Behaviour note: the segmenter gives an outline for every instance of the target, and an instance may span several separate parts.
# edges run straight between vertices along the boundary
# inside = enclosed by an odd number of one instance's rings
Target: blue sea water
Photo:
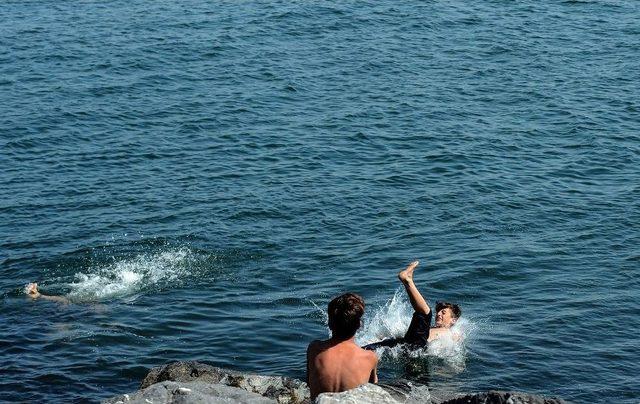
[[[5,1],[0,7],[0,401],[62,402],[95,401],[136,389],[150,367],[176,360],[195,359],[234,369],[304,378],[307,342],[328,335],[322,311],[331,297],[346,291],[359,292],[368,302],[363,339],[374,338],[381,329],[400,328],[409,310],[394,274],[415,258],[422,260],[415,280],[430,302],[448,300],[460,303],[469,329],[464,355],[454,363],[427,355],[408,375],[398,357],[382,356],[381,381],[407,380],[435,392],[510,389],[558,396],[574,402],[640,402],[639,308],[640,224],[640,3],[634,0],[534,1],[386,1],[306,2],[264,1]],[[26,298],[23,287],[38,280],[44,293],[67,295],[75,304],[64,305]]]

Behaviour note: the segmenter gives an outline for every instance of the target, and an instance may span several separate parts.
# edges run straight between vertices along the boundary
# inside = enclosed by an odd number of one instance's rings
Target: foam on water
[[[186,248],[181,248],[150,254],[141,254],[129,259],[124,259],[105,266],[90,268],[85,272],[75,274],[75,280],[67,285],[71,290],[66,296],[76,302],[86,302],[131,296],[151,288],[162,287],[172,284],[182,284],[185,278],[190,277],[189,263],[195,259],[192,252]]]
[[[465,318],[461,317],[451,329],[451,333],[445,335],[437,339],[430,342],[427,348],[427,353],[429,356],[439,358],[453,370],[457,372],[464,370],[466,362],[466,347],[473,330],[477,329],[472,322]]]

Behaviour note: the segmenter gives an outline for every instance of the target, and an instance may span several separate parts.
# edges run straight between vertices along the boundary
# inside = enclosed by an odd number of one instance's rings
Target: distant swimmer
[[[431,327],[432,314],[432,310],[415,285],[413,278],[413,273],[420,261],[414,261],[404,270],[399,273],[398,277],[403,284],[407,292],[411,304],[414,310],[411,322],[407,331],[403,338],[393,338],[370,344],[362,347],[367,350],[374,350],[380,347],[392,347],[401,344],[405,344],[412,348],[421,348],[427,346],[430,341],[444,337],[449,337],[456,341],[460,339],[461,335],[451,330],[451,328],[461,316],[461,310],[459,306],[455,304],[444,302],[438,302],[436,305],[436,312],[435,327]]]
[[[376,370],[378,359],[375,353],[360,348],[355,342],[355,334],[361,325],[361,318],[364,313],[364,300],[355,293],[347,293],[333,299],[328,305],[328,324],[331,331],[331,338],[323,341],[316,340],[310,343],[307,350],[307,380],[313,401],[320,393],[329,392],[340,392],[357,387],[368,382],[377,383],[377,374]]]
[[[53,301],[66,304],[70,303],[70,300],[64,297],[60,296],[44,295],[39,292],[37,283],[29,283],[24,290],[26,294],[33,299],[41,298],[47,300]]]

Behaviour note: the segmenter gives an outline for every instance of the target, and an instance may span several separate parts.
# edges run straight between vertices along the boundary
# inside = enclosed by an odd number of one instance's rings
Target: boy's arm
[[[369,382],[372,383],[378,383],[377,370],[377,366],[378,360],[377,356],[373,351],[372,353],[374,357],[374,363],[373,368],[370,375]]]
[[[60,296],[53,296],[41,294],[38,289],[37,283],[31,283],[27,285],[26,290],[27,295],[33,299],[41,298],[47,300],[54,301],[60,303],[67,304],[71,302],[68,298]]]
[[[318,341],[314,339],[309,345],[307,349],[306,360],[306,382],[308,386],[310,382],[310,362],[315,356],[316,352],[316,345]]]
[[[68,304],[70,303],[70,300],[64,297],[60,296],[53,296],[40,294],[39,297],[47,300],[54,301],[59,303]]]
[[[371,383],[377,384],[378,382],[377,372],[377,368],[374,368],[372,371],[369,381]]]
[[[306,374],[305,381],[309,386],[309,348],[307,349],[306,362]]]
[[[27,285],[26,292],[29,297],[33,299],[38,299],[38,298],[47,300],[51,300],[52,302],[65,303],[63,304],[71,303],[71,301],[65,297],[61,296],[55,296],[43,295],[38,289],[38,284],[34,282]]]

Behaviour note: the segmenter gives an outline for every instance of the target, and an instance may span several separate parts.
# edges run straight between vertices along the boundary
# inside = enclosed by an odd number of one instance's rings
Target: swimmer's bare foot
[[[401,282],[405,283],[409,282],[413,280],[413,273],[416,267],[418,266],[419,262],[418,260],[412,262],[408,265],[406,269],[398,273],[398,278],[399,278]]]
[[[398,277],[403,284],[407,292],[411,304],[415,312],[419,313],[428,314],[430,313],[430,308],[424,298],[420,293],[413,281],[413,272],[420,262],[416,260],[410,263],[405,270],[398,273]]]
[[[26,288],[26,292],[28,296],[35,299],[36,298],[40,297],[41,294],[40,294],[38,290],[37,283],[29,283]]]

